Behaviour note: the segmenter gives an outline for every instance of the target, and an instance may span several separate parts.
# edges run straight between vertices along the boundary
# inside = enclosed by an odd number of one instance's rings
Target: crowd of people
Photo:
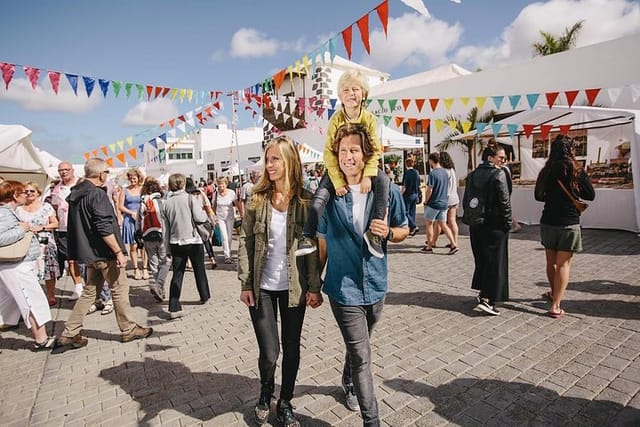
[[[267,142],[262,173],[252,172],[245,185],[222,178],[197,185],[182,173],[169,175],[167,188],[134,168],[127,172],[128,187],[110,185],[106,161],[94,157],[84,164],[84,177],[78,180],[71,164],[63,161],[58,168],[60,178],[46,198],[36,182],[1,181],[0,185],[0,325],[15,326],[21,317],[34,336],[33,351],[50,350],[55,347],[81,348],[89,341],[80,334],[85,316],[101,308],[103,315],[114,311],[122,342],[150,337],[154,329],[137,324],[131,311],[127,266],[134,280],[149,280],[149,292],[159,303],[168,299],[168,319],[182,317],[181,292],[185,270],[192,268],[200,303],[207,304],[211,297],[206,265],[217,268],[214,246],[215,235],[219,232],[224,262],[231,265],[233,229],[239,227],[237,265],[241,302],[245,304],[256,336],[260,382],[254,416],[260,425],[270,418],[279,353],[282,349],[282,382],[274,413],[282,426],[300,426],[291,404],[300,362],[301,335],[307,306],[315,310],[327,300],[344,341],[345,356],[341,384],[347,409],[360,412],[364,426],[381,425],[372,372],[371,335],[381,319],[388,286],[387,243],[398,243],[417,233],[416,206],[423,198],[426,240],[421,252],[432,253],[441,232],[447,237],[449,255],[459,251],[456,212],[459,203],[455,168],[447,152],[429,154],[430,172],[423,195],[414,159],[408,157],[401,187],[391,183],[378,168],[379,141],[364,106],[369,86],[359,73],[346,72],[338,83],[343,109],[331,119],[325,150],[326,173],[317,168],[307,177],[294,143],[284,135]],[[471,288],[478,291],[477,308],[491,315],[500,315],[496,304],[509,299],[508,238],[513,221],[510,201],[511,177],[503,168],[507,158],[501,146],[487,146],[482,153],[482,163],[467,178],[480,185],[466,185],[462,205],[466,207],[481,189],[484,209],[481,220],[468,227],[475,265]],[[562,186],[584,200],[593,200],[595,193],[584,171],[576,164],[571,139],[560,135],[551,145],[550,157],[536,181],[535,198],[545,204],[541,220],[541,240],[545,250],[550,290],[543,295],[552,304],[547,314],[555,319],[565,314],[560,305],[568,283],[572,255],[582,249],[578,210]],[[50,306],[57,304],[56,283],[65,270],[75,285],[69,299],[76,302],[60,336],[48,336],[44,325],[51,320]],[[17,261],[1,250],[24,241],[24,255]]]

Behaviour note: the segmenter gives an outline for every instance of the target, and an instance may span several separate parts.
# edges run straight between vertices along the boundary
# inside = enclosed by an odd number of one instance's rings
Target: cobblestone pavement
[[[460,253],[448,257],[443,247],[428,255],[418,252],[425,235],[420,234],[392,247],[389,258],[390,286],[383,317],[373,336],[373,369],[383,424],[391,426],[482,425],[594,425],[640,425],[640,237],[624,231],[584,230],[584,252],[576,256],[564,307],[568,314],[557,321],[544,315],[549,305],[540,297],[546,286],[543,251],[538,241],[538,226],[523,226],[523,231],[510,236],[510,302],[502,305],[500,317],[493,317],[474,311],[475,293],[471,291],[472,258],[466,229],[461,229]],[[88,347],[59,354],[29,352],[32,339],[25,327],[0,334],[0,424],[8,426],[109,425],[125,426],[254,425],[252,410],[260,387],[257,377],[257,346],[246,308],[238,302],[239,288],[234,265],[219,264],[219,268],[208,272],[213,295],[212,302],[200,306],[191,273],[186,275],[183,297],[186,317],[169,321],[165,305],[155,303],[143,281],[131,281],[131,298],[137,320],[156,329],[149,339],[122,344],[113,314],[105,316],[95,313],[86,317],[84,334],[90,338]],[[301,365],[293,403],[303,425],[361,426],[360,415],[347,410],[339,387],[344,345],[327,303],[316,310],[308,309],[303,333]],[[53,311],[52,332],[59,335],[72,307],[70,279],[64,278],[58,285],[61,301]],[[270,422],[277,423],[272,412]]]

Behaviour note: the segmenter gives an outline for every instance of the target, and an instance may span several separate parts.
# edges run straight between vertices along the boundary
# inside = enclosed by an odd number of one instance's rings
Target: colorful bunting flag
[[[381,4],[376,7],[375,9],[381,22],[385,36],[386,38],[387,34],[388,16],[389,11],[388,6],[388,0],[384,0]]]
[[[60,73],[58,72],[52,71],[48,71],[48,75],[51,85],[52,89],[56,95],[57,94],[58,94],[59,89]]]
[[[24,66],[23,68],[26,76],[27,76],[31,84],[33,90],[35,90],[37,85],[40,73],[40,69],[34,67]]]
[[[13,77],[15,69],[15,65],[14,64],[6,63],[2,62],[4,63],[0,63],[0,69],[2,72],[2,77],[5,84],[5,88],[8,90],[9,83],[10,83]]]
[[[352,26],[350,26],[346,28],[341,32],[344,45],[349,60],[351,59],[352,53]]]
[[[370,54],[369,33],[368,14],[363,15],[357,22],[357,26],[359,30],[362,42],[367,53],[367,54],[371,55]]]

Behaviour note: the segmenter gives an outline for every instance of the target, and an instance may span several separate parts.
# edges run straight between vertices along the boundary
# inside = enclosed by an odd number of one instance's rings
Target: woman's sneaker
[[[281,425],[285,427],[299,427],[301,424],[295,417],[293,413],[293,408],[290,402],[285,400],[279,400],[277,406],[277,418]]]
[[[476,307],[487,313],[493,315],[499,315],[500,313],[495,307],[495,305],[491,305],[489,301],[487,299],[484,298],[483,297]]]
[[[347,384],[343,377],[342,384],[343,390],[345,394],[345,403],[348,409],[357,413],[360,409],[359,404],[357,397],[355,393],[353,384]]]
[[[269,418],[272,395],[272,392],[262,392],[260,396],[259,400],[254,409],[254,413],[256,420],[259,425],[265,424]]]

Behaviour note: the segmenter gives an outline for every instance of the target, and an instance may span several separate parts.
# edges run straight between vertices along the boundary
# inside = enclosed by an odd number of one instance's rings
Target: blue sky
[[[194,109],[197,104],[162,102],[137,104],[136,97],[115,99],[110,92],[105,100],[97,87],[91,98],[52,93],[45,71],[52,70],[112,80],[200,90],[239,90],[259,82],[309,53],[377,6],[381,0],[265,1],[246,0],[220,1],[113,0],[104,2],[74,0],[32,1],[2,0],[0,7],[0,61],[42,68],[39,91],[32,90],[21,69],[17,69],[8,91],[0,88],[0,124],[24,124],[33,131],[33,140],[36,145],[60,158],[76,158],[84,152],[154,127],[161,121]],[[640,3],[632,0],[552,0],[546,1],[500,0],[424,0],[431,16],[426,18],[399,0],[389,0],[389,37],[384,39],[376,12],[369,14],[372,55],[365,54],[354,25],[354,61],[391,73],[391,78],[398,78],[452,62],[471,70],[494,67],[531,58],[531,43],[538,41],[540,29],[556,33],[580,20],[586,21],[578,40],[580,46],[640,32]],[[231,116],[230,102],[224,99],[224,107],[215,121],[229,121]],[[240,127],[263,125],[245,115],[241,115]],[[338,43],[337,55],[346,56],[342,44]]]

